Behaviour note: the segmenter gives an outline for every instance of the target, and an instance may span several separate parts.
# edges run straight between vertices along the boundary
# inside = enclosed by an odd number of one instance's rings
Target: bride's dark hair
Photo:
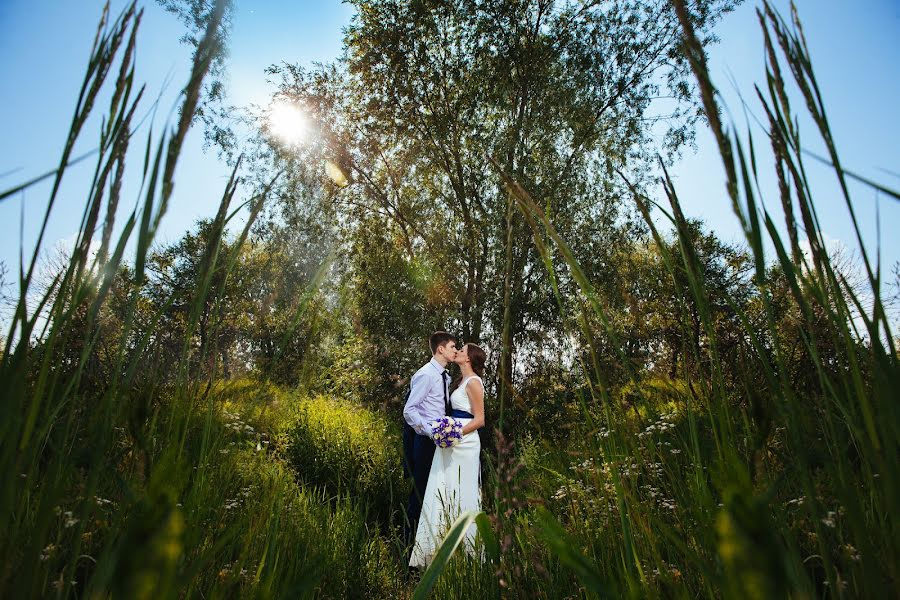
[[[483,377],[486,358],[486,353],[482,348],[472,343],[468,343],[464,345],[467,347],[467,355],[470,361],[472,369],[478,376]]]

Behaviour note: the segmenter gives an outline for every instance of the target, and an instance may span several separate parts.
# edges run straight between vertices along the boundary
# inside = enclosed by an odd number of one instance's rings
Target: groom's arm
[[[411,381],[411,390],[410,395],[404,407],[403,414],[405,420],[418,434],[427,435],[430,433],[427,426],[427,422],[421,414],[420,408],[423,401],[430,390],[431,381],[426,372],[417,372],[413,377]]]

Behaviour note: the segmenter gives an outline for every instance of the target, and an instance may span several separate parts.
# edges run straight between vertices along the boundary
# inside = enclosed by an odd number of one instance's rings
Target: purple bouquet
[[[437,446],[441,448],[449,448],[458,444],[462,439],[462,423],[454,418],[448,416],[444,416],[434,421],[430,422],[432,433],[432,438]]]

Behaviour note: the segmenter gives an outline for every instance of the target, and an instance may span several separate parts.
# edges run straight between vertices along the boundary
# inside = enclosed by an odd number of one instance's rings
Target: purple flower
[[[444,416],[432,422],[431,425],[432,438],[437,446],[443,448],[448,448],[457,444],[462,438],[462,426],[461,422],[451,417]]]

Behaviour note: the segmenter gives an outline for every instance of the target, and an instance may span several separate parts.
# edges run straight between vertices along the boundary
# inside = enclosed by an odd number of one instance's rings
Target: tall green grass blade
[[[500,548],[499,543],[493,530],[488,516],[483,512],[478,514],[475,520],[478,532],[484,545],[485,550],[488,557],[494,564],[499,564],[500,560]]]
[[[99,148],[97,148],[86,152],[70,160],[66,164],[35,177],[21,184],[15,186],[0,193],[0,201],[12,196],[54,176],[60,176],[63,171],[93,156],[99,152]]]
[[[825,165],[833,168],[837,170],[843,175],[855,180],[883,193],[896,200],[900,200],[900,192],[894,190],[859,174],[849,170],[838,164],[809,150],[805,149],[802,151],[806,155],[811,157]]]
[[[464,539],[466,532],[476,519],[480,513],[470,511],[462,513],[451,526],[435,554],[431,563],[426,570],[412,594],[412,600],[423,600],[428,597],[438,578],[446,570],[451,558],[460,544]]]
[[[596,566],[577,549],[577,544],[563,527],[550,512],[542,507],[536,511],[536,517],[542,529],[542,535],[543,539],[554,554],[559,558],[562,563],[573,571],[587,590],[602,598],[613,598],[618,597],[614,588],[607,584]]]

